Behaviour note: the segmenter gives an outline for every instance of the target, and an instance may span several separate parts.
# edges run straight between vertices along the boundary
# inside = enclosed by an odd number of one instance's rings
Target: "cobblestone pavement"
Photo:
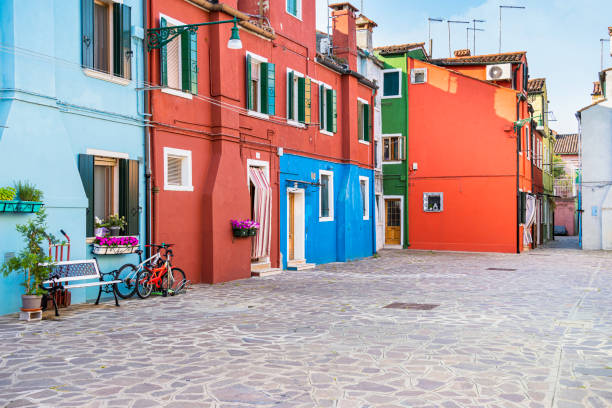
[[[313,271],[294,272],[213,286],[196,285],[188,294],[170,298],[124,301],[121,307],[84,305],[65,311],[60,319],[27,324],[18,322],[14,316],[0,317],[0,406],[75,407],[390,407],[612,407],[612,254],[545,248],[519,255],[383,251],[380,257],[355,262],[322,266]],[[440,305],[430,310],[413,310],[382,308],[394,302]]]

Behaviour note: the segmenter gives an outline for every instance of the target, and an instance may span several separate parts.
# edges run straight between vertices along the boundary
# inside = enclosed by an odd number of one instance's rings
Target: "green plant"
[[[19,181],[14,184],[19,200],[24,201],[32,201],[37,202],[41,201],[43,196],[43,192],[35,187],[36,186],[26,181]]]
[[[0,270],[5,277],[14,272],[21,272],[25,275],[23,284],[26,295],[39,295],[45,292],[40,287],[41,283],[48,278],[51,267],[48,265],[52,260],[41,247],[43,241],[49,239],[53,242],[57,242],[56,238],[46,232],[46,213],[41,210],[25,224],[16,226],[16,230],[21,234],[25,242],[25,248],[15,256],[7,260],[4,264],[0,266]],[[44,267],[42,264],[48,264]]]
[[[125,217],[121,216],[121,218],[118,214],[114,214],[110,216],[109,216],[107,220],[106,221],[107,226],[110,227],[120,227],[122,230],[127,224]]]
[[[12,187],[3,187],[1,188],[0,189],[0,200],[5,200],[9,201],[14,200],[16,193],[16,189]]]

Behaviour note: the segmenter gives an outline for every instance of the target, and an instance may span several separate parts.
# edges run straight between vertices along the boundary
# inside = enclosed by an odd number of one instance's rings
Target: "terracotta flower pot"
[[[42,295],[22,295],[22,308],[25,310],[41,310],[42,306]]]

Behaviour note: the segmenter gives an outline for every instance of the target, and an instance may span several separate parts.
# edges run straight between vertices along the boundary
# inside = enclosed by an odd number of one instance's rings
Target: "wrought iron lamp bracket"
[[[187,32],[196,33],[200,26],[215,25],[220,24],[233,23],[236,28],[239,19],[236,17],[230,20],[217,21],[195,24],[151,28],[147,30],[147,44],[149,50],[160,49],[180,35]]]

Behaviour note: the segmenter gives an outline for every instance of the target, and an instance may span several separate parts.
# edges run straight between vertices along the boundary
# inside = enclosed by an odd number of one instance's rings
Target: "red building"
[[[283,265],[281,251],[288,239],[285,217],[281,212],[281,200],[285,200],[287,186],[280,182],[280,158],[292,154],[333,163],[355,164],[365,169],[373,169],[373,147],[368,144],[372,110],[363,109],[364,104],[372,106],[376,86],[356,73],[355,9],[346,3],[334,6],[334,26],[335,56],[323,56],[316,51],[315,0],[289,0],[266,5],[257,0],[228,0],[221,2],[201,0],[148,0],[149,29],[238,19],[242,49],[228,49],[232,24],[201,25],[194,33],[183,33],[161,48],[148,52],[148,100],[152,115],[150,132],[152,211],[151,235],[154,242],[170,242],[175,244],[176,263],[181,265],[192,282],[217,283],[251,276],[252,262],[259,270]],[[233,238],[230,220],[252,218],[262,223],[257,238]],[[312,179],[295,181],[317,189],[320,184],[318,174]],[[325,240],[310,234],[306,239]]]
[[[420,249],[494,252],[520,252],[531,244],[531,227],[535,199],[532,182],[533,141],[526,94],[527,64],[525,53],[470,56],[466,49],[460,54],[465,56],[426,62],[408,58],[409,132],[408,142],[409,190],[409,248]]]

